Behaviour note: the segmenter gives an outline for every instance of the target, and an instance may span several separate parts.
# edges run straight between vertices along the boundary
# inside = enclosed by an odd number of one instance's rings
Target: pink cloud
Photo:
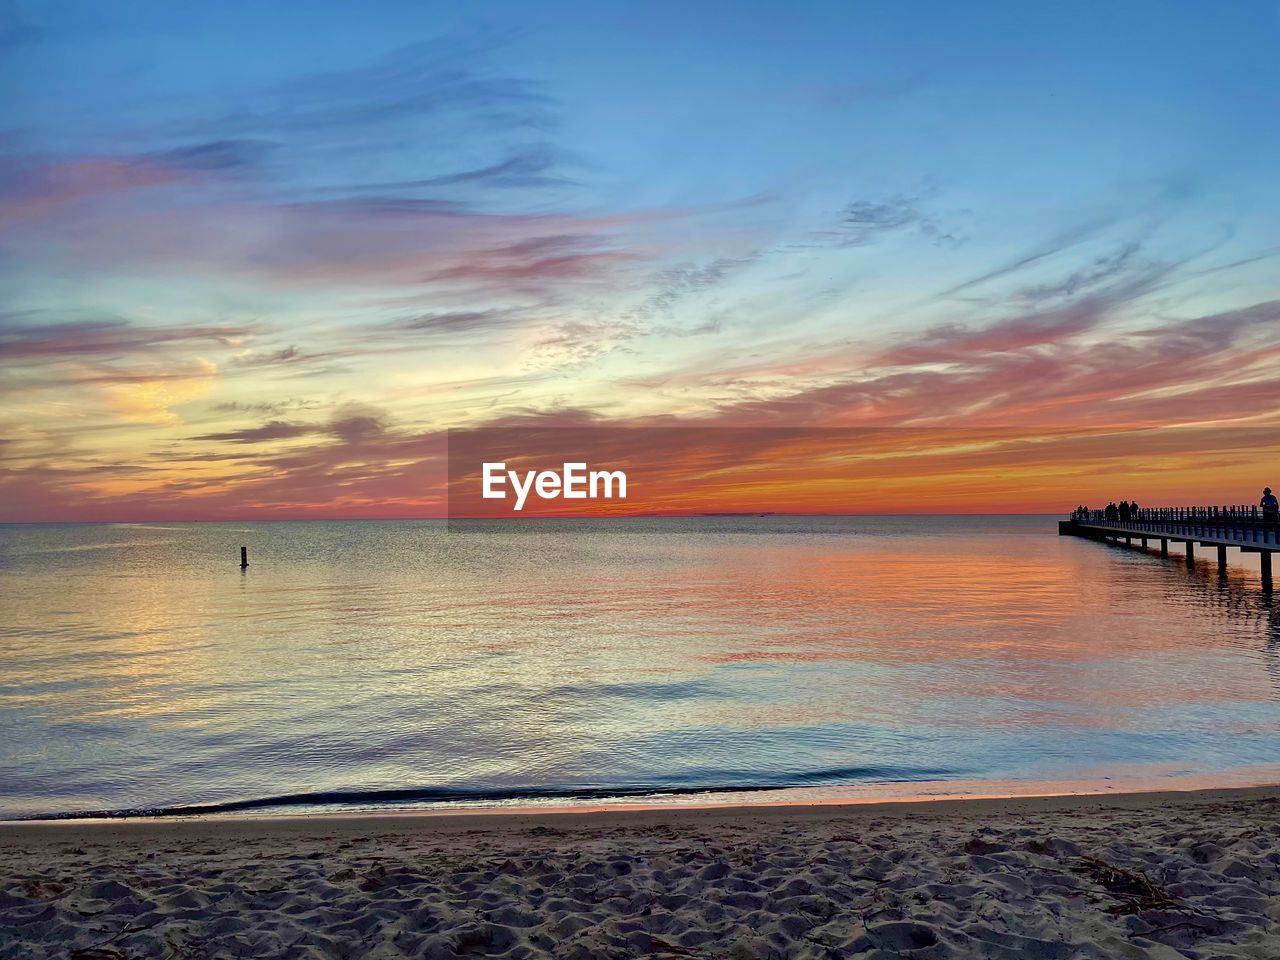
[[[195,180],[198,175],[187,169],[140,156],[85,156],[41,163],[29,159],[9,160],[0,171],[0,230],[10,230],[59,213],[79,203],[106,195]]]

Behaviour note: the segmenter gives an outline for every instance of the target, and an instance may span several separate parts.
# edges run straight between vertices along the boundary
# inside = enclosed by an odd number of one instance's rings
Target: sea
[[[1260,587],[1257,557],[1232,555],[1226,578],[1202,558],[1192,570],[1174,556],[1057,536],[1057,516],[723,516],[453,523],[432,520],[0,525],[0,818],[248,813],[785,801],[1107,791],[1237,785],[1280,781],[1280,608]]]

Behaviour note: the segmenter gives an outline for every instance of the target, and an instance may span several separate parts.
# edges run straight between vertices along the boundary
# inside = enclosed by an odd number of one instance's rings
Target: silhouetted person
[[[1280,517],[1280,502],[1272,492],[1271,487],[1265,487],[1260,503],[1264,522],[1270,522],[1275,523]]]
[[[1118,520],[1119,516],[1118,508],[1114,502],[1109,502],[1104,511],[1104,518],[1108,521],[1114,521]]]
[[[1130,515],[1131,519],[1135,521],[1139,519],[1139,507],[1137,501],[1132,501],[1129,505]]]
[[[1122,500],[1118,507],[1119,520],[1126,522],[1130,519],[1130,506],[1128,501],[1124,501]]]

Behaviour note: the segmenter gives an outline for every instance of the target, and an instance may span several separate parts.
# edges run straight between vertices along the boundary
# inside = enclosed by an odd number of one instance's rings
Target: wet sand
[[[1172,793],[895,803],[480,814],[407,814],[8,824],[0,826],[0,957],[105,960],[140,957],[429,958],[479,957],[928,958],[1280,958],[1280,787]]]

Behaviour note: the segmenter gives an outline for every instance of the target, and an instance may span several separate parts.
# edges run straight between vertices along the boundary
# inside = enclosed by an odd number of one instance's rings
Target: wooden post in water
[[[1188,568],[1193,568],[1195,562],[1194,543],[1191,541],[1187,541],[1185,545],[1186,547],[1186,564]]]
[[[240,548],[240,553],[241,561],[240,565],[241,569],[245,569],[249,564],[247,557],[247,547],[242,545]]]
[[[1221,579],[1227,577],[1227,555],[1225,546],[1219,545],[1217,548],[1217,554],[1218,574]]]
[[[1161,538],[1161,556],[1165,558],[1169,557],[1168,546],[1168,538]]]
[[[1263,589],[1269,593],[1273,588],[1271,558],[1271,552],[1265,551],[1260,553],[1260,558],[1262,582]]]

